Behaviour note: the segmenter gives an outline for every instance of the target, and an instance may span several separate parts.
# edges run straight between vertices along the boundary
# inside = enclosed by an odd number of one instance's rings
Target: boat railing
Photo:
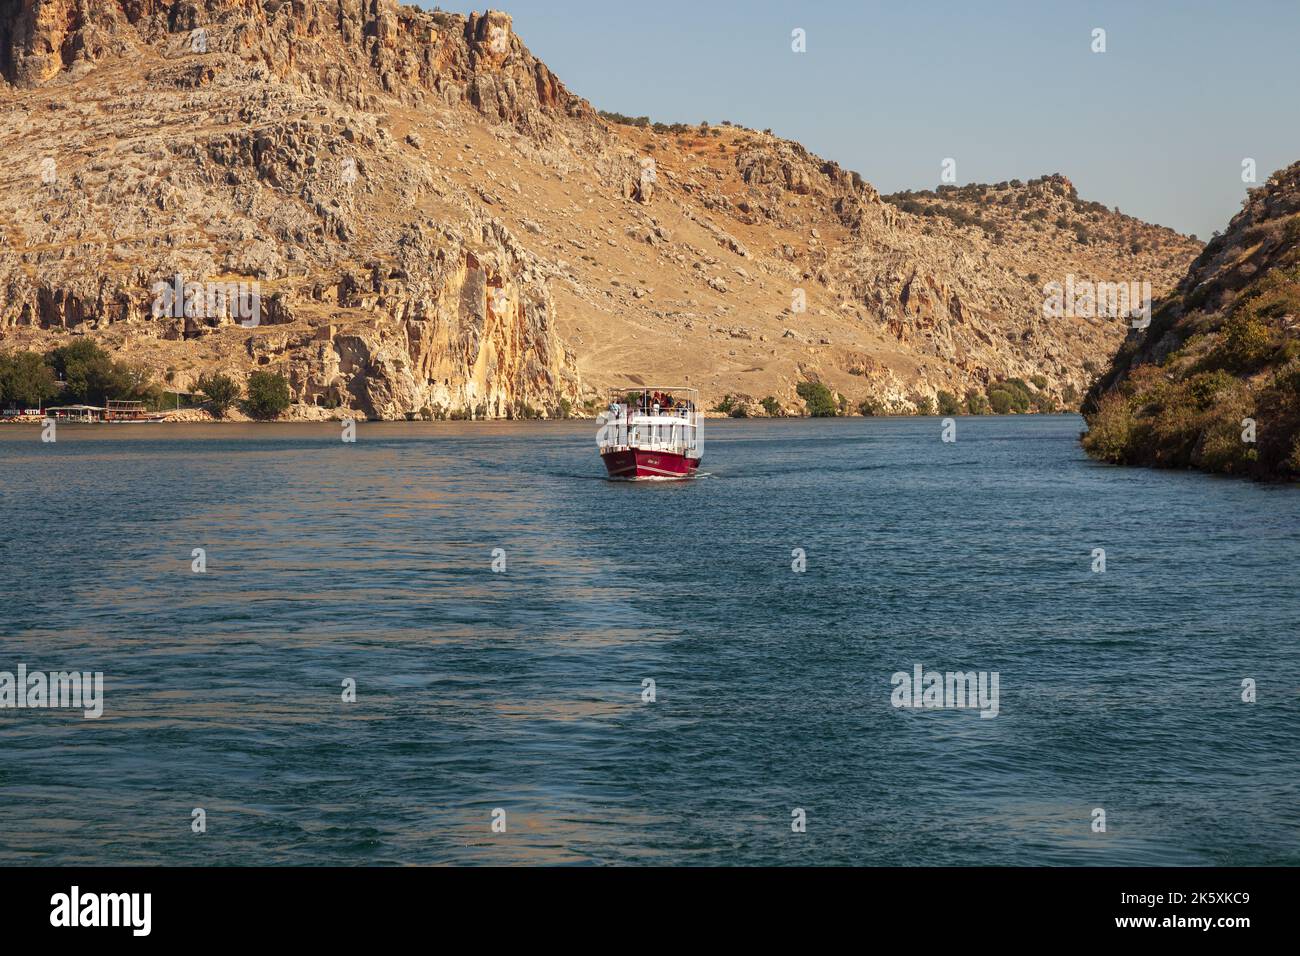
[[[598,439],[602,453],[634,448],[642,450],[684,455],[688,457],[702,457],[702,415],[697,411],[682,409],[660,410],[657,414],[637,408],[627,409],[621,407],[617,414],[603,413]]]

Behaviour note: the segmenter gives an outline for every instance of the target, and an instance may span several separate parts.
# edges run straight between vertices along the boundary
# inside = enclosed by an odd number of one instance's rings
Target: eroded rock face
[[[1130,249],[1117,242],[1082,244],[1055,221],[1077,197],[1064,176],[1034,181],[988,232],[945,218],[925,218],[882,198],[862,177],[774,135],[736,127],[658,129],[604,121],[526,49],[505,13],[446,14],[370,0],[0,0],[0,318],[0,348],[48,348],[70,334],[90,334],[175,387],[188,388],[204,371],[282,370],[301,402],[353,408],[374,416],[552,414],[641,376],[700,387],[705,403],[739,393],[798,409],[797,383],[821,380],[850,399],[881,398],[892,409],[945,389],[959,395],[994,379],[1041,374],[1055,397],[1081,390],[1124,338],[1124,322],[1044,321],[1041,283],[1069,272],[1092,279],[1124,279]],[[257,288],[257,323],[227,307],[160,311],[155,288],[178,277],[184,282]],[[1180,274],[1198,244],[1154,233],[1139,263],[1158,294]]]
[[[371,416],[551,414],[579,397],[575,365],[558,339],[548,273],[471,195],[433,194],[429,169],[412,143],[398,144],[378,110],[390,103],[437,101],[470,107],[539,141],[550,133],[547,112],[581,115],[584,109],[514,38],[509,17],[495,12],[466,19],[398,7],[392,0],[289,3],[215,0],[206,3],[37,1],[0,6],[3,75],[13,86],[38,92],[9,99],[4,138],[36,133],[25,195],[15,197],[10,212],[22,242],[0,255],[0,330],[92,333],[140,356],[178,366],[176,342],[197,359],[171,376],[183,388],[210,366],[281,369],[299,401],[353,407]],[[156,285],[183,282],[231,282],[255,290],[261,307],[256,326],[231,309],[188,316],[156,308]],[[103,85],[77,80],[80,68],[96,64]]]

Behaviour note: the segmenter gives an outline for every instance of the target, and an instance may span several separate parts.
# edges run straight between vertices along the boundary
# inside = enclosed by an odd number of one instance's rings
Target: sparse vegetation
[[[617,112],[603,111],[599,111],[599,116],[608,122],[637,127],[638,128],[645,128],[651,126],[651,122],[648,116],[632,117]]]
[[[1191,270],[1196,282],[1161,306],[1146,336],[1123,345],[1109,373],[1095,382],[1083,405],[1089,429],[1081,441],[1091,456],[1117,464],[1186,468],[1265,478],[1300,479],[1300,334],[1294,318],[1300,314],[1300,228],[1293,234],[1274,210],[1292,208],[1292,198],[1300,188],[1300,163],[1273,175],[1267,187],[1251,190],[1243,212],[1226,234],[1216,235]]]
[[[197,384],[198,390],[206,396],[209,408],[214,416],[220,418],[238,400],[240,391],[238,383],[230,377],[220,373],[215,373],[208,375],[204,375],[199,378]]]
[[[797,395],[805,402],[808,415],[812,417],[836,417],[839,413],[839,404],[829,388],[818,382],[805,381],[799,383],[796,388]]]
[[[246,406],[249,414],[255,418],[270,419],[277,417],[285,411],[291,403],[288,380],[281,374],[265,371],[254,371],[249,375],[246,388],[247,397]]]
[[[885,409],[881,402],[877,399],[869,397],[859,402],[857,406],[857,410],[860,415],[869,417],[885,414]]]

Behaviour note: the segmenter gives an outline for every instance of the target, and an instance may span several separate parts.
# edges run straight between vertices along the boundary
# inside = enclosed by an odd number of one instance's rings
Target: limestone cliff
[[[1040,283],[1067,271],[1104,280],[1131,271],[1118,247],[1000,238],[960,222],[918,215],[885,201],[862,177],[776,136],[731,126],[665,128],[607,122],[526,49],[503,12],[455,15],[372,0],[0,0],[0,143],[9,161],[0,168],[0,348],[47,348],[69,335],[90,334],[180,389],[206,371],[283,370],[299,402],[353,407],[371,416],[555,414],[595,397],[600,387],[663,379],[699,387],[709,403],[730,393],[797,408],[796,385],[819,379],[852,400],[872,396],[890,410],[905,410],[942,389],[958,394],[1001,378],[1039,376],[1047,392],[1067,402],[1124,338],[1123,321],[1043,320]],[[1195,243],[1162,232],[1145,260],[1158,291],[1195,254]],[[159,308],[158,289],[172,282],[208,287],[199,307]],[[209,290],[214,286],[255,290],[259,312],[253,321]]]
[[[449,18],[378,2],[83,3],[4,3],[3,74],[10,83],[0,137],[25,155],[6,188],[2,222],[8,241],[0,260],[0,324],[17,343],[40,338],[23,332],[90,332],[184,388],[209,368],[271,367],[286,372],[298,401],[353,407],[382,418],[423,410],[493,416],[554,411],[579,396],[574,364],[558,337],[547,269],[470,191],[439,188],[413,134],[400,142],[380,110],[396,103],[465,104],[540,141],[549,134],[540,114],[588,110],[520,47],[505,16]],[[183,282],[244,284],[259,295],[260,313],[252,328],[233,309],[157,315],[155,286],[178,275]]]

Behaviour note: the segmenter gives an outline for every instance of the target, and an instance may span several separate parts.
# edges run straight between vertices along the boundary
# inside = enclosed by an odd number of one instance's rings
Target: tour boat
[[[639,387],[635,389],[612,389],[608,409],[601,416],[602,425],[599,434],[600,453],[611,479],[678,479],[692,477],[699,467],[702,457],[702,413],[699,409],[697,390],[688,388]]]

